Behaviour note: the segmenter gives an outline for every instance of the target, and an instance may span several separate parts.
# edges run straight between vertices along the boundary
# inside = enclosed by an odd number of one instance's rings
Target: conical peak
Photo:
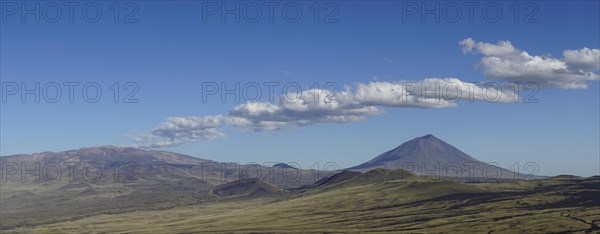
[[[427,135],[420,137],[416,138],[419,139],[427,139],[425,140],[434,139],[439,139],[437,138],[433,135],[431,134],[427,134]]]
[[[413,139],[413,141],[418,142],[421,144],[428,143],[439,144],[443,142],[444,143],[443,141],[431,134],[427,134],[427,135]]]
[[[394,154],[400,153],[408,155],[415,154],[423,150],[438,150],[443,151],[455,148],[443,141],[431,134],[427,134],[427,135],[415,138],[402,144],[393,150]]]
[[[433,135],[432,134],[428,134],[420,137],[417,137],[413,139],[402,144],[401,146],[404,145],[408,146],[410,145],[414,147],[414,146],[421,145],[429,145],[430,143],[437,144],[442,141]]]

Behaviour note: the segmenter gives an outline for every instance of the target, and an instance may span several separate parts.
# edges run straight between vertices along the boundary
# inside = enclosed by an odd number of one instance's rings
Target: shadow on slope
[[[254,178],[255,179],[246,179],[230,182],[225,184],[219,185],[215,187],[211,190],[212,194],[216,195],[220,197],[257,197],[279,195],[288,193],[287,191],[272,184],[271,183]]]

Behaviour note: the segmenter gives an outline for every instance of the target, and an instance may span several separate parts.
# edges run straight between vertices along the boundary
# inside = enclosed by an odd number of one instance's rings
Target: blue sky
[[[599,73],[596,67],[582,69],[562,54],[565,50],[600,49],[600,7],[597,1],[553,2],[534,2],[533,6],[519,5],[519,23],[514,22],[513,2],[498,2],[502,13],[497,22],[488,22],[482,15],[482,6],[475,7],[473,23],[469,21],[462,1],[462,18],[455,23],[442,19],[437,23],[430,14],[423,23],[419,12],[403,19],[402,2],[384,1],[369,2],[365,1],[335,2],[337,23],[322,23],[323,18],[334,8],[326,8],[326,2],[320,2],[320,23],[314,23],[313,2],[298,2],[304,12],[297,23],[289,23],[281,16],[283,3],[275,9],[275,18],[271,24],[264,7],[261,20],[255,23],[242,20],[237,24],[231,15],[222,23],[219,13],[203,18],[202,1],[167,1],[133,2],[139,9],[133,17],[138,23],[123,23],[123,17],[132,11],[122,1],[118,24],[113,21],[112,2],[99,1],[103,16],[95,23],[89,23],[78,13],[70,23],[65,12],[57,23],[47,21],[55,15],[42,15],[39,24],[31,14],[22,22],[20,12],[8,14],[4,4],[0,34],[0,76],[5,96],[7,85],[24,83],[32,88],[38,81],[42,87],[50,83],[80,82],[72,104],[65,93],[55,104],[42,99],[38,104],[30,94],[24,104],[19,95],[8,95],[1,105],[0,155],[46,151],[59,151],[99,145],[135,145],[139,136],[157,137],[176,144],[158,148],[220,161],[249,162],[298,162],[306,168],[314,162],[335,162],[342,168],[359,164],[410,139],[431,133],[482,161],[495,162],[506,168],[516,163],[536,162],[544,175],[571,174],[590,176],[600,173],[600,88],[597,79],[578,81],[583,70],[593,78]],[[372,111],[349,120],[336,112],[336,120],[313,119],[321,112],[285,112],[285,117],[293,118],[277,130],[231,121],[231,113],[244,120],[257,121],[264,116],[247,116],[250,107],[229,97],[225,103],[214,95],[202,102],[202,85],[208,82],[228,85],[269,82],[298,83],[307,91],[316,81],[322,85],[331,82],[351,90],[349,99]],[[485,101],[457,101],[452,107],[434,108],[377,102],[358,94],[359,85],[367,89],[370,84],[393,85],[401,81],[421,82],[428,78],[456,78],[464,82],[494,82],[507,86],[517,81],[534,81],[542,86],[534,97],[538,103],[492,103]],[[492,72],[503,63],[493,63],[495,58],[520,64],[522,51],[543,60],[540,66],[561,62],[569,66],[559,74],[505,69],[519,74],[512,77]],[[97,103],[83,101],[81,86],[95,81],[104,93]],[[172,131],[173,124],[191,119],[168,120],[171,117],[193,117],[201,132]],[[139,89],[133,98],[139,100],[136,104],[121,102],[132,89],[124,90],[124,84],[134,82]],[[497,49],[513,48],[517,53],[506,54],[485,50],[493,46]],[[119,104],[113,101],[114,92],[110,88],[115,82],[119,83]],[[264,88],[262,102],[266,107],[281,108],[279,103],[269,103]],[[535,7],[534,22],[522,22]],[[326,111],[363,111],[346,107]],[[180,141],[178,133],[193,134]],[[269,121],[284,115],[266,116]],[[205,116],[218,116],[212,123]],[[452,8],[439,1],[440,7]],[[274,91],[281,94],[281,86]],[[436,2],[427,2],[433,8]]]

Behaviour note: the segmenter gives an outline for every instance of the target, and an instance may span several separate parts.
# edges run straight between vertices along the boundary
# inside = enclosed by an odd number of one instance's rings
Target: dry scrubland
[[[344,173],[322,181],[318,185],[286,193],[279,191],[261,190],[260,196],[253,192],[249,194],[247,188],[260,189],[270,187],[252,182],[245,187],[232,189],[242,192],[218,199],[197,204],[189,204],[151,210],[141,210],[111,214],[102,214],[45,224],[18,227],[5,232],[10,233],[30,232],[34,233],[91,232],[107,233],[208,232],[368,232],[471,232],[475,233],[516,232],[521,233],[600,232],[600,177],[583,178],[571,176],[564,176],[514,183],[491,183],[465,184],[416,176],[401,170],[388,170],[378,169],[362,174],[354,173],[348,174]],[[231,186],[244,186],[241,182]]]

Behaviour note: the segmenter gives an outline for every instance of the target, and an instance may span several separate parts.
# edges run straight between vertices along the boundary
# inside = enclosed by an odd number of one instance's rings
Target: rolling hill
[[[154,209],[215,201],[223,198],[210,192],[215,186],[240,181],[258,181],[237,195],[260,195],[263,191],[268,193],[312,184],[328,174],[288,167],[273,167],[254,164],[243,165],[235,163],[225,163],[202,159],[170,152],[106,146],[108,147],[92,147],[60,152],[47,152],[7,156],[0,157],[0,230],[16,226],[46,223],[104,213],[112,213],[143,209]],[[285,173],[296,175],[292,179]]]
[[[225,197],[245,197],[254,196],[252,197],[267,196],[278,195],[287,193],[287,191],[276,186],[270,183],[263,181],[259,179],[246,179],[242,180],[239,180],[216,186],[210,190],[212,193],[218,196]]]
[[[207,232],[228,233],[346,233],[379,232],[436,233],[459,232],[486,233],[594,233],[600,231],[600,215],[597,211],[600,207],[600,177],[581,178],[569,176],[561,176],[541,180],[495,183],[460,183],[446,180],[428,179],[399,170],[377,169],[364,173],[349,173],[339,174],[313,188],[291,196],[286,199],[240,199],[155,210],[96,215],[84,218],[10,230],[8,232],[52,233],[57,232],[79,232],[85,229],[92,229],[97,232],[130,233],[176,232],[181,233]]]

